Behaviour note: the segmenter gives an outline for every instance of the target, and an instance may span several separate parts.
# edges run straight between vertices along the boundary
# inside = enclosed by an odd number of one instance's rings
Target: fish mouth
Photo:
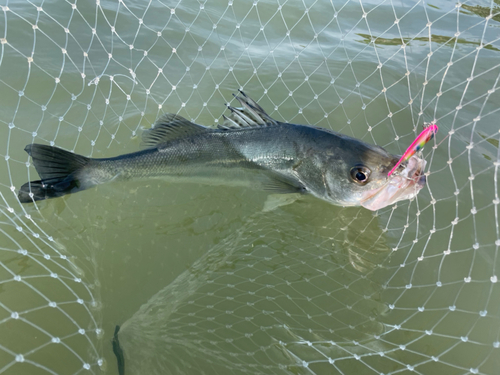
[[[364,192],[360,201],[361,206],[373,211],[377,210],[399,201],[414,198],[418,193],[426,184],[426,177],[423,172],[426,165],[425,159],[413,155],[408,161],[404,169],[400,171],[395,171],[392,175],[387,178],[387,182],[381,187]]]

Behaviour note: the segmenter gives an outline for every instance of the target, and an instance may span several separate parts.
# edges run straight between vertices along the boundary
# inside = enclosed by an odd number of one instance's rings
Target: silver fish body
[[[241,109],[230,107],[231,114],[219,128],[210,128],[195,124],[177,115],[168,114],[161,117],[153,128],[144,133],[143,139],[147,148],[141,151],[103,159],[90,159],[54,147],[34,144],[26,147],[42,180],[27,183],[20,189],[19,198],[23,202],[56,197],[82,190],[107,182],[143,178],[162,178],[172,181],[189,181],[208,184],[233,185],[242,185],[265,189],[277,193],[307,193],[334,204],[345,206],[363,205],[363,201],[372,202],[365,206],[370,209],[377,209],[393,202],[413,196],[425,185],[425,178],[420,174],[426,162],[416,157],[412,159],[412,172],[404,179],[408,182],[403,189],[399,189],[390,181],[405,174],[406,162],[388,179],[387,174],[399,159],[381,148],[341,134],[315,127],[277,122],[269,117],[260,106],[242,92],[237,98],[242,105]],[[395,189],[388,195],[384,187]]]

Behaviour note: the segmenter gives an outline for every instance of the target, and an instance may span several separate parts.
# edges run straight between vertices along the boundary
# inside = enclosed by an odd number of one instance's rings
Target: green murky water
[[[119,336],[129,374],[200,373],[393,373],[413,370],[423,374],[495,373],[499,365],[498,254],[498,128],[499,26],[496,14],[488,20],[489,3],[468,3],[460,8],[446,1],[430,4],[361,3],[332,4],[314,3],[235,2],[130,4],[102,1],[98,4],[4,4],[0,78],[2,105],[0,109],[0,192],[2,217],[0,251],[0,374],[117,373],[111,342],[115,324],[123,325]],[[403,153],[425,121],[438,120],[437,148],[426,147],[430,182],[415,200],[373,213],[362,209],[333,207],[309,197],[267,213],[263,209],[267,194],[251,189],[174,184],[153,180],[103,186],[64,198],[21,207],[11,189],[37,176],[22,148],[31,142],[50,143],[92,157],[106,157],[139,149],[141,131],[164,112],[174,112],[205,125],[215,124],[225,111],[224,104],[241,87],[278,120],[322,126],[383,146],[392,153]]]

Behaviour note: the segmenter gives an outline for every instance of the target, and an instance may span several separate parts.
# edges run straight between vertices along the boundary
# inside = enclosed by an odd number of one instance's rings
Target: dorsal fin
[[[142,139],[142,146],[145,148],[150,148],[169,141],[208,131],[209,129],[201,125],[193,123],[178,115],[168,113],[158,118],[154,125],[154,127],[143,132]]]
[[[243,108],[236,108],[231,106],[227,106],[232,113],[228,116],[224,116],[224,120],[223,124],[217,126],[221,129],[238,129],[250,127],[269,126],[278,124],[277,122],[268,115],[256,102],[246,95],[243,91],[239,90],[241,96],[233,95],[239,101]]]

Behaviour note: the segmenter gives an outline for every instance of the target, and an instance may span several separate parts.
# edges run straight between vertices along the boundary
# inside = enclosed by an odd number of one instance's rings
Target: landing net
[[[126,1],[4,2],[0,14],[0,217],[0,374],[78,374],[117,373],[111,342],[115,325],[122,325],[118,335],[124,354],[127,374],[203,373],[208,374],[397,374],[496,374],[500,366],[499,220],[500,8],[496,1],[437,2],[349,1],[345,2],[294,1],[132,2]],[[261,210],[265,197],[256,192],[195,187],[167,187],[156,181],[99,189],[36,205],[23,205],[16,199],[19,186],[38,177],[23,147],[33,142],[53,145],[88,156],[107,157],[139,149],[139,134],[165,112],[177,113],[202,125],[217,124],[236,90],[243,89],[277,120],[326,127],[383,147],[395,154],[402,154],[427,122],[438,123],[440,131],[424,152],[428,164],[428,184],[416,198],[373,213],[363,209],[334,207],[310,198],[271,210]]]

